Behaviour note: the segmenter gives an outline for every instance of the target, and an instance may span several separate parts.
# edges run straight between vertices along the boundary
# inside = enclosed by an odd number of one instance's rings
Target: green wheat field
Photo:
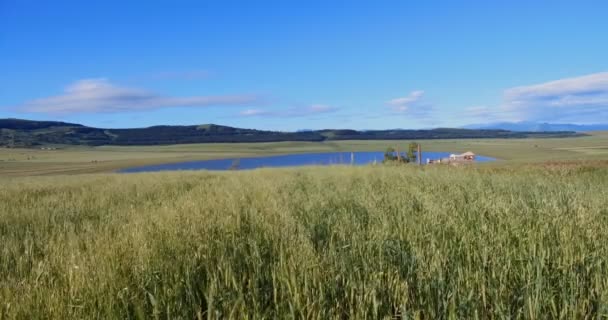
[[[602,160],[510,166],[433,167],[421,168],[416,166],[314,167],[227,172],[182,172],[121,175],[113,174],[8,178],[0,180],[0,319],[283,319],[594,319],[608,317],[608,162]]]

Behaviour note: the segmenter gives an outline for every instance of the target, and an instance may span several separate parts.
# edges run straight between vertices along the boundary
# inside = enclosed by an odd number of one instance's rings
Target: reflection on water
[[[315,165],[364,165],[376,162],[382,162],[384,154],[383,152],[334,152],[330,153],[317,153],[295,154],[261,157],[235,158],[195,161],[144,166],[124,169],[119,171],[124,173],[164,171],[173,170],[235,170],[252,169],[264,167],[285,167]],[[425,163],[427,158],[434,159],[445,158],[449,156],[451,152],[424,152],[422,162]],[[491,161],[496,159],[476,155],[476,161],[479,162]]]

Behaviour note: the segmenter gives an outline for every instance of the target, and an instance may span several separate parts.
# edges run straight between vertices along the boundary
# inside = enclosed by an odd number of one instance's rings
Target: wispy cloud
[[[418,118],[429,118],[431,113],[433,109],[432,105],[424,101],[425,92],[421,90],[411,91],[407,96],[389,100],[387,103],[391,108],[393,113],[407,115]]]
[[[268,114],[268,112],[267,110],[257,109],[247,109],[242,111],[238,114],[241,116],[249,117],[252,116],[262,116]]]
[[[424,95],[424,91],[420,90],[416,90],[418,91],[413,91],[404,97],[392,99],[386,103],[394,107],[395,111],[403,112],[409,110],[411,105],[412,105],[419,101]]]
[[[86,79],[78,81],[66,87],[63,94],[55,96],[28,101],[19,106],[15,107],[16,110],[37,113],[60,114],[89,113],[109,113],[133,111],[141,111],[164,108],[177,107],[198,107],[244,105],[259,103],[260,98],[254,95],[230,95],[175,97],[158,94],[147,90],[114,85],[106,79]]]
[[[517,87],[505,90],[505,98],[509,101],[517,101],[525,99],[543,100],[548,99],[553,99],[572,96],[591,96],[608,91],[608,72],[603,72],[583,76],[563,79],[534,85]]]
[[[500,106],[493,108],[481,108],[475,107],[467,109],[468,115],[492,121],[533,121],[556,122],[594,123],[601,119],[608,119],[608,72],[603,72],[583,76],[563,79],[533,85],[510,88],[504,91],[503,102]]]
[[[243,117],[275,117],[279,118],[298,117],[304,117],[327,113],[337,112],[338,108],[332,107],[327,105],[319,104],[315,104],[304,107],[296,107],[280,110],[251,109],[247,109],[240,112],[239,115]]]
[[[503,107],[504,111],[509,113],[520,120],[547,121],[593,122],[599,119],[608,119],[608,71],[584,76],[558,80],[535,85],[512,88],[505,91],[504,96],[505,103]]]

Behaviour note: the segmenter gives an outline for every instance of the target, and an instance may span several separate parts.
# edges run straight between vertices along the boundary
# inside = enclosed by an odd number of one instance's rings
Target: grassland
[[[608,318],[608,133],[597,132],[588,137],[556,139],[421,140],[424,151],[471,151],[501,159],[493,164],[466,167],[426,166],[311,167],[228,172],[183,172],[136,174],[106,174],[116,169],[136,165],[189,160],[309,152],[384,150],[387,146],[406,145],[410,141],[348,141],[316,143],[207,144],[146,147],[63,148],[58,150],[0,149],[0,319],[157,319],[274,318],[342,319],[349,318],[465,319],[486,318],[557,319]]]
[[[391,146],[401,146],[404,151],[409,141],[337,141],[333,142],[301,142],[214,144],[124,147],[107,146],[101,147],[71,147],[61,146],[56,150],[24,149],[0,149],[0,177],[15,176],[69,174],[110,172],[122,168],[141,165],[183,161],[256,156],[293,153],[345,151],[382,151]],[[476,153],[516,163],[552,160],[592,160],[608,158],[608,132],[597,132],[588,137],[533,139],[478,139],[456,140],[426,140],[420,141],[425,151],[434,151],[464,152],[470,150]]]
[[[77,176],[9,178],[0,182],[0,319],[43,319],[248,318],[373,319],[397,317],[418,319],[457,318],[587,319],[608,317],[608,162],[595,161],[584,164],[489,167],[322,167],[225,172],[81,175]]]

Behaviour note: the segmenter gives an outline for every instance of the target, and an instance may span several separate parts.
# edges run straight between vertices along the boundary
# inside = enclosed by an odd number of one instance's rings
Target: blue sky
[[[422,128],[502,121],[534,121],[588,123],[608,122],[608,1],[112,1],[54,1],[0,0],[0,117],[72,121],[98,127],[138,127],[161,124],[190,124],[213,123],[252,128],[284,130],[331,128],[375,129],[390,128]]]

